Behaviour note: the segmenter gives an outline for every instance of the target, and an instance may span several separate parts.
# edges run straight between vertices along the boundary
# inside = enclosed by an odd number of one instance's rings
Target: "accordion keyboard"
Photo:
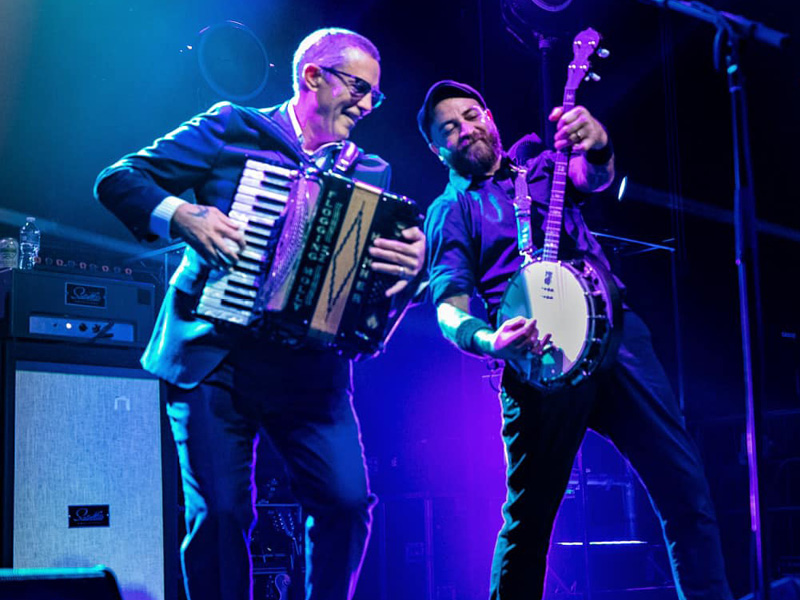
[[[279,233],[276,225],[287,204],[292,181],[297,177],[299,171],[260,162],[250,159],[246,163],[235,194],[233,203],[228,214],[229,218],[240,224],[244,232],[246,245],[235,265],[229,270],[220,269],[212,271],[197,307],[197,313],[202,316],[248,326],[255,318],[253,311],[258,291],[264,278],[270,244]]]

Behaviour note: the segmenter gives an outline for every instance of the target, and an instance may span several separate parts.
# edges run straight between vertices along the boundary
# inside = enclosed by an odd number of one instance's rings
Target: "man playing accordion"
[[[293,60],[294,97],[275,108],[253,109],[222,102],[143,149],[125,157],[101,173],[96,186],[96,197],[141,240],[176,237],[188,243],[181,265],[172,278],[151,341],[141,360],[145,369],[168,382],[167,410],[178,450],[185,498],[187,534],[181,547],[185,586],[190,599],[245,600],[253,595],[248,539],[255,520],[253,478],[254,450],[261,427],[285,461],[294,492],[307,516],[307,598],[333,600],[352,597],[369,533],[374,498],[369,490],[359,429],[352,403],[351,361],[328,348],[309,346],[290,348],[264,339],[246,328],[233,328],[197,316],[197,302],[211,272],[229,269],[247,246],[245,231],[228,215],[246,156],[278,169],[337,168],[349,177],[381,189],[389,187],[390,166],[376,155],[347,154],[342,144],[356,124],[381,103],[379,53],[373,44],[361,35],[340,28],[315,31],[300,43]],[[403,228],[397,239],[377,238],[370,244],[371,270],[395,277],[385,293],[390,297],[403,292],[422,270],[425,238],[417,226]],[[176,197],[192,188],[197,204]]]

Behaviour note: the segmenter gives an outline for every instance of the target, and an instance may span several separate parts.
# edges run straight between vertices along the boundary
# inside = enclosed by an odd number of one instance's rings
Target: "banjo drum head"
[[[590,313],[583,284],[569,265],[559,262],[536,261],[522,267],[513,277],[505,293],[498,315],[498,324],[517,316],[536,319],[540,338],[549,333],[551,337],[550,343],[541,357],[535,357],[523,364],[512,360],[513,366],[526,382],[545,388],[550,384],[563,380],[566,374],[582,359],[586,349],[590,318]]]

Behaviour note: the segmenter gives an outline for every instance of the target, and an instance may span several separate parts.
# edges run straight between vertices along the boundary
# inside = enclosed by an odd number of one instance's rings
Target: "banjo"
[[[540,335],[551,334],[550,340],[541,353],[522,360],[510,360],[509,364],[523,382],[544,391],[554,391],[577,384],[613,361],[619,344],[622,320],[620,295],[611,273],[598,261],[588,254],[567,260],[559,258],[559,246],[570,151],[557,151],[545,230],[544,246],[540,252],[534,253],[531,238],[531,200],[527,190],[526,169],[518,168],[514,203],[518,229],[518,247],[524,262],[512,278],[504,294],[498,314],[498,323],[517,316],[536,319]],[[582,80],[589,77],[589,57],[597,51],[600,35],[590,27],[578,34],[573,42],[574,59],[569,66],[563,102],[564,111],[575,107],[575,93]]]

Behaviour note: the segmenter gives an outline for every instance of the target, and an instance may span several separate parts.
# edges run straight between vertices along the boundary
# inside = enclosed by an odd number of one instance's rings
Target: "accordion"
[[[196,309],[196,314],[205,319],[247,328],[270,339],[294,347],[306,346],[327,347],[353,359],[380,352],[407,305],[385,296],[385,291],[396,281],[395,277],[373,271],[370,267],[369,247],[376,237],[400,239],[402,229],[420,224],[421,218],[415,202],[329,170],[293,170],[249,159],[246,163],[228,217],[242,225],[247,246],[230,270],[217,269],[211,272]]]

